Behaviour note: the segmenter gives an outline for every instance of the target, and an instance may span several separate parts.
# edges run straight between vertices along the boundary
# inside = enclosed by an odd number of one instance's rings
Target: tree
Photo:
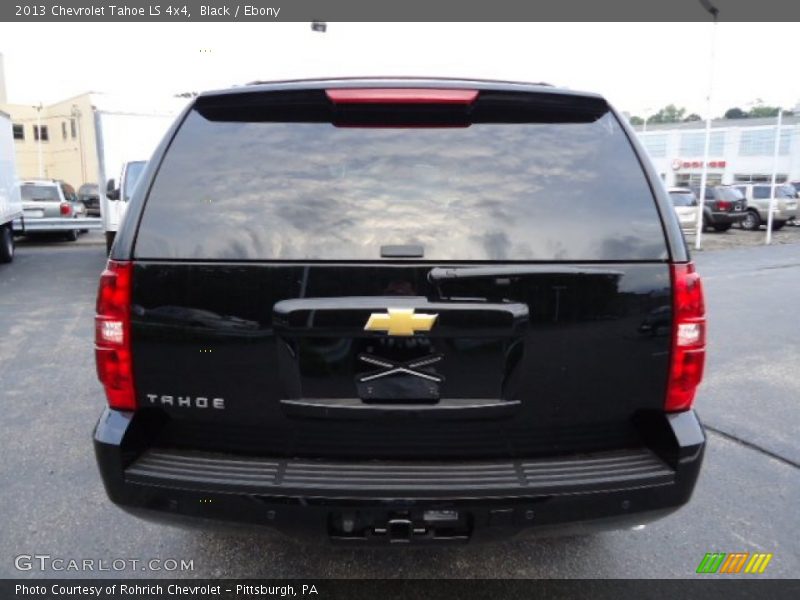
[[[686,112],[686,108],[678,108],[673,104],[669,104],[650,117],[647,122],[656,123],[676,123],[683,120]]]
[[[776,107],[764,105],[758,105],[752,107],[748,113],[748,117],[753,118],[761,118],[776,117],[780,107]]]
[[[635,126],[639,126],[643,124],[644,120],[640,117],[635,115],[630,117],[629,121],[631,125]]]
[[[740,119],[747,118],[748,114],[739,107],[734,107],[727,110],[724,114],[724,118],[729,119]]]
[[[702,117],[696,113],[692,113],[683,119],[684,122],[701,121]]]

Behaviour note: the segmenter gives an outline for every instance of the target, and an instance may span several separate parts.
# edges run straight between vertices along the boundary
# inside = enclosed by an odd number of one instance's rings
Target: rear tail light
[[[63,216],[68,216],[72,213],[72,208],[70,204],[66,202],[62,202],[60,205],[60,214]]]
[[[717,206],[718,210],[723,211],[727,211],[731,210],[732,206],[732,202],[726,201],[721,200],[717,202]]]
[[[687,410],[692,406],[696,390],[701,381],[704,367],[706,327],[704,301],[701,281],[692,263],[671,265],[671,272],[673,291],[673,314],[671,359],[665,406],[665,410],[671,412]]]
[[[110,260],[101,276],[98,292],[95,323],[95,342],[97,373],[100,381],[104,387],[109,407],[121,410],[136,410],[136,404],[133,377],[130,332],[130,311],[133,263]]]

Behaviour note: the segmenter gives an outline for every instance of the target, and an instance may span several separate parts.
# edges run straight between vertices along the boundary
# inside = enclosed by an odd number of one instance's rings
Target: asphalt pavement
[[[218,531],[187,530],[141,522],[108,502],[94,463],[90,434],[105,402],[94,371],[92,320],[97,281],[105,260],[100,234],[90,233],[76,243],[43,240],[20,244],[14,264],[0,266],[0,524],[0,577],[86,577],[87,573],[15,568],[15,556],[42,554],[69,559],[192,559],[194,569],[183,573],[133,570],[95,572],[96,576],[264,577],[374,577],[540,577],[544,578],[691,577],[706,552],[769,552],[775,554],[763,577],[796,577],[800,569],[800,339],[800,244],[701,252],[695,259],[704,278],[710,330],[707,375],[695,406],[710,430],[704,467],[692,501],[680,511],[641,530],[610,532],[592,536],[516,540],[492,545],[427,548],[345,549],[324,544],[305,546],[264,531]]]

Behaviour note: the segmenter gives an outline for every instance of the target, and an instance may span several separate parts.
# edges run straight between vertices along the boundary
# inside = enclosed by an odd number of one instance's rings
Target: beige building
[[[4,103],[0,105],[0,110],[9,114],[11,118],[15,143],[18,175],[21,179],[43,178],[63,180],[77,188],[84,183],[97,183],[98,164],[91,93],[86,93],[51,105],[37,106]]]

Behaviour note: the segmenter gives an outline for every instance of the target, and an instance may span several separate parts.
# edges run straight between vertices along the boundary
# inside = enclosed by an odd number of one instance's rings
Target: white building
[[[776,118],[752,118],[748,119],[720,119],[712,121],[708,167],[708,184],[742,182],[770,182],[773,170],[774,145],[776,130]],[[705,121],[695,121],[686,123],[660,124],[648,124],[645,131],[640,125],[636,127],[637,133],[666,185],[699,185],[702,171],[705,136]],[[784,116],[782,121],[777,171],[777,182],[800,180],[800,116]]]

